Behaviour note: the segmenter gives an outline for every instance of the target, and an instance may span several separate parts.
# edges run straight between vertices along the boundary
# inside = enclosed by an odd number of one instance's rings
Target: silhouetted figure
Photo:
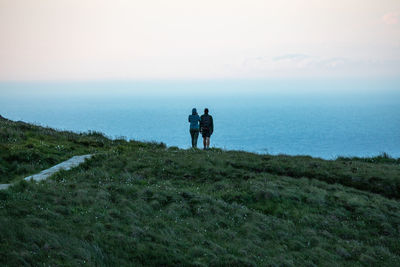
[[[214,129],[213,120],[212,116],[207,113],[209,112],[208,108],[205,108],[204,113],[201,117],[200,120],[200,130],[202,134],[203,140],[204,149],[208,149],[210,144],[210,137],[212,134]]]
[[[193,148],[197,148],[197,143],[199,132],[199,126],[200,118],[195,107],[192,110],[192,115],[189,115],[188,120],[190,123],[190,130],[192,145]]]

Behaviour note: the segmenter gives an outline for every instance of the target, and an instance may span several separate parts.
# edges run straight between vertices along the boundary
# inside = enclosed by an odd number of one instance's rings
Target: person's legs
[[[210,140],[209,142],[210,135],[209,130],[208,128],[203,128],[202,131],[203,141],[204,149],[208,149],[209,147]]]
[[[192,147],[194,147],[194,139],[195,135],[194,137],[195,134],[193,130],[191,129],[190,128],[190,133],[191,137]]]
[[[199,131],[198,130],[194,131],[194,132],[192,140],[192,147],[197,148],[197,144],[199,133]]]

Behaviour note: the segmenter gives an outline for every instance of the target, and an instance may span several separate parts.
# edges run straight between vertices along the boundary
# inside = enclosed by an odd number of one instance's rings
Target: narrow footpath
[[[85,161],[85,160],[90,158],[94,155],[92,154],[86,154],[88,155],[75,156],[50,168],[42,171],[40,173],[26,177],[25,176],[24,180],[29,181],[40,181],[46,179],[57,172],[61,170],[69,170],[79,165]],[[5,189],[6,189],[13,184],[0,184],[0,190]]]

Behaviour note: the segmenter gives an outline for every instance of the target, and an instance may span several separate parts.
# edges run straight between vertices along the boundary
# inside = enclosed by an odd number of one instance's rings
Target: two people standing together
[[[197,147],[197,141],[199,133],[199,132],[202,134],[203,140],[204,149],[209,149],[210,142],[210,138],[212,134],[214,129],[213,120],[212,116],[207,113],[209,112],[208,108],[205,108],[204,113],[201,117],[197,114],[197,112],[196,108],[192,108],[192,115],[189,115],[188,120],[190,123],[190,131],[192,143],[192,147],[195,148]]]

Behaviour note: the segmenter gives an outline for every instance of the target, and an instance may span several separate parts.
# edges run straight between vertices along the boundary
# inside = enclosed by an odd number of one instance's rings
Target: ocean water
[[[357,86],[329,83],[329,89],[324,82],[318,82],[300,84],[295,81],[291,83],[276,82],[209,82],[156,82],[55,83],[0,83],[0,115],[13,120],[20,120],[58,129],[80,132],[91,130],[100,131],[112,138],[124,137],[128,139],[163,142],[169,146],[177,146],[181,148],[190,148],[189,124],[187,120],[192,108],[196,106],[200,115],[206,106],[214,118],[215,130],[211,138],[211,146],[229,150],[241,150],[259,153],[299,155],[308,155],[332,160],[338,156],[374,156],[384,152],[394,157],[400,157],[400,93],[397,87],[399,83],[362,83]],[[202,147],[202,140],[199,136],[198,146]],[[387,87],[382,91],[381,86]]]

